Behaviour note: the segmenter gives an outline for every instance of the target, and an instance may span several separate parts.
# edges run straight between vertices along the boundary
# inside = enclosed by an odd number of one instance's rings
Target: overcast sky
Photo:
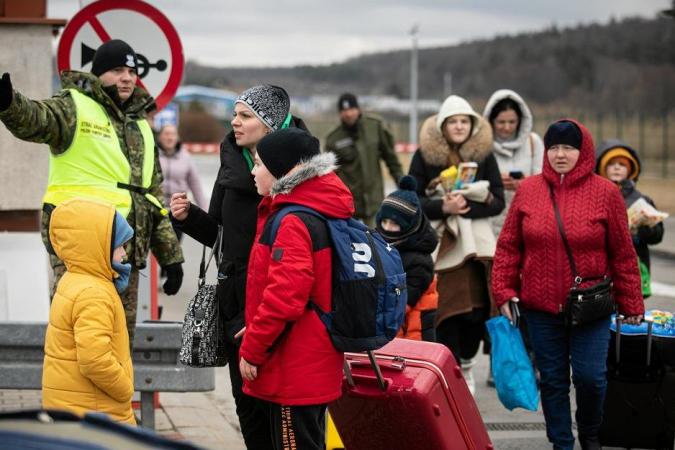
[[[213,66],[289,66],[301,64],[324,64],[341,61],[360,54],[393,49],[409,48],[411,41],[409,31],[414,24],[419,24],[419,46],[424,47],[452,44],[474,39],[541,29],[551,25],[566,26],[580,23],[607,22],[611,17],[620,18],[631,16],[652,17],[670,5],[670,0],[448,0],[275,0],[147,0],[170,19],[180,35],[186,59]],[[68,19],[90,1],[66,0],[48,0],[48,17]]]

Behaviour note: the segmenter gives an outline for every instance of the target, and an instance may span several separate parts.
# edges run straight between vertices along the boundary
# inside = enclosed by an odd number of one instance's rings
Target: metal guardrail
[[[137,323],[133,359],[135,389],[140,392],[141,418],[143,427],[154,429],[155,425],[154,408],[154,392],[198,392],[215,390],[215,370],[211,368],[191,368],[178,363],[178,355],[181,345],[181,334],[182,324],[178,322],[153,322]],[[45,323],[5,322],[0,324],[0,389],[41,389],[42,369],[44,354]]]

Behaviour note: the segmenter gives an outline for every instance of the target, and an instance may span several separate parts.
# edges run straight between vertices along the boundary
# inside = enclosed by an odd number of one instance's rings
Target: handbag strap
[[[583,280],[578,274],[575,262],[574,261],[573,254],[563,227],[563,223],[555,198],[552,186],[549,183],[549,191],[553,206],[557,224],[558,229],[562,239],[573,275],[575,285],[579,285]]]
[[[215,243],[212,247],[208,261],[206,261],[205,256],[206,246],[203,246],[202,255],[199,270],[199,284],[204,284],[207,271],[212,259],[215,254],[216,262],[219,265],[222,255],[223,228],[222,225],[218,225],[218,232]]]
[[[552,186],[549,183],[549,191],[553,206],[557,224],[566,252],[573,275],[575,286],[579,286],[583,281],[598,279],[606,279],[606,273],[601,276],[598,276],[583,278],[578,274],[571,247],[569,244],[565,231],[564,231],[562,219],[556,202]]]

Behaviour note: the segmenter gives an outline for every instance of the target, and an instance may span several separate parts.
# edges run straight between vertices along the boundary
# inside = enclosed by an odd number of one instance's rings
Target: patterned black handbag
[[[203,248],[198,284],[198,290],[195,296],[189,301],[184,320],[182,332],[182,343],[179,358],[180,362],[191,367],[204,367],[225,366],[227,362],[225,351],[225,342],[224,321],[216,293],[216,285],[206,284],[205,279],[208,267],[215,254],[217,265],[221,261],[222,227],[219,227],[218,235],[208,260],[205,265],[205,257],[206,247]]]
[[[616,311],[615,304],[611,293],[612,287],[611,279],[605,275],[583,278],[578,274],[572,251],[563,228],[562,219],[553,194],[553,188],[549,186],[550,194],[558,227],[567,255],[574,279],[574,284],[567,296],[565,308],[565,320],[568,327],[574,328],[600,319],[607,318]],[[582,283],[593,280],[601,280],[590,286],[581,288]]]

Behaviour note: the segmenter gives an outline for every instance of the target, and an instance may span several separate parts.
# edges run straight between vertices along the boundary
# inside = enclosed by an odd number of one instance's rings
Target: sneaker
[[[488,372],[488,374],[486,382],[487,386],[490,387],[494,388],[495,387],[495,383],[493,373],[491,369],[491,367]]]
[[[472,395],[475,395],[476,388],[475,384],[475,380],[472,371],[472,369],[475,363],[473,359],[469,360],[465,360],[461,359],[461,365],[462,373],[468,388]]]

